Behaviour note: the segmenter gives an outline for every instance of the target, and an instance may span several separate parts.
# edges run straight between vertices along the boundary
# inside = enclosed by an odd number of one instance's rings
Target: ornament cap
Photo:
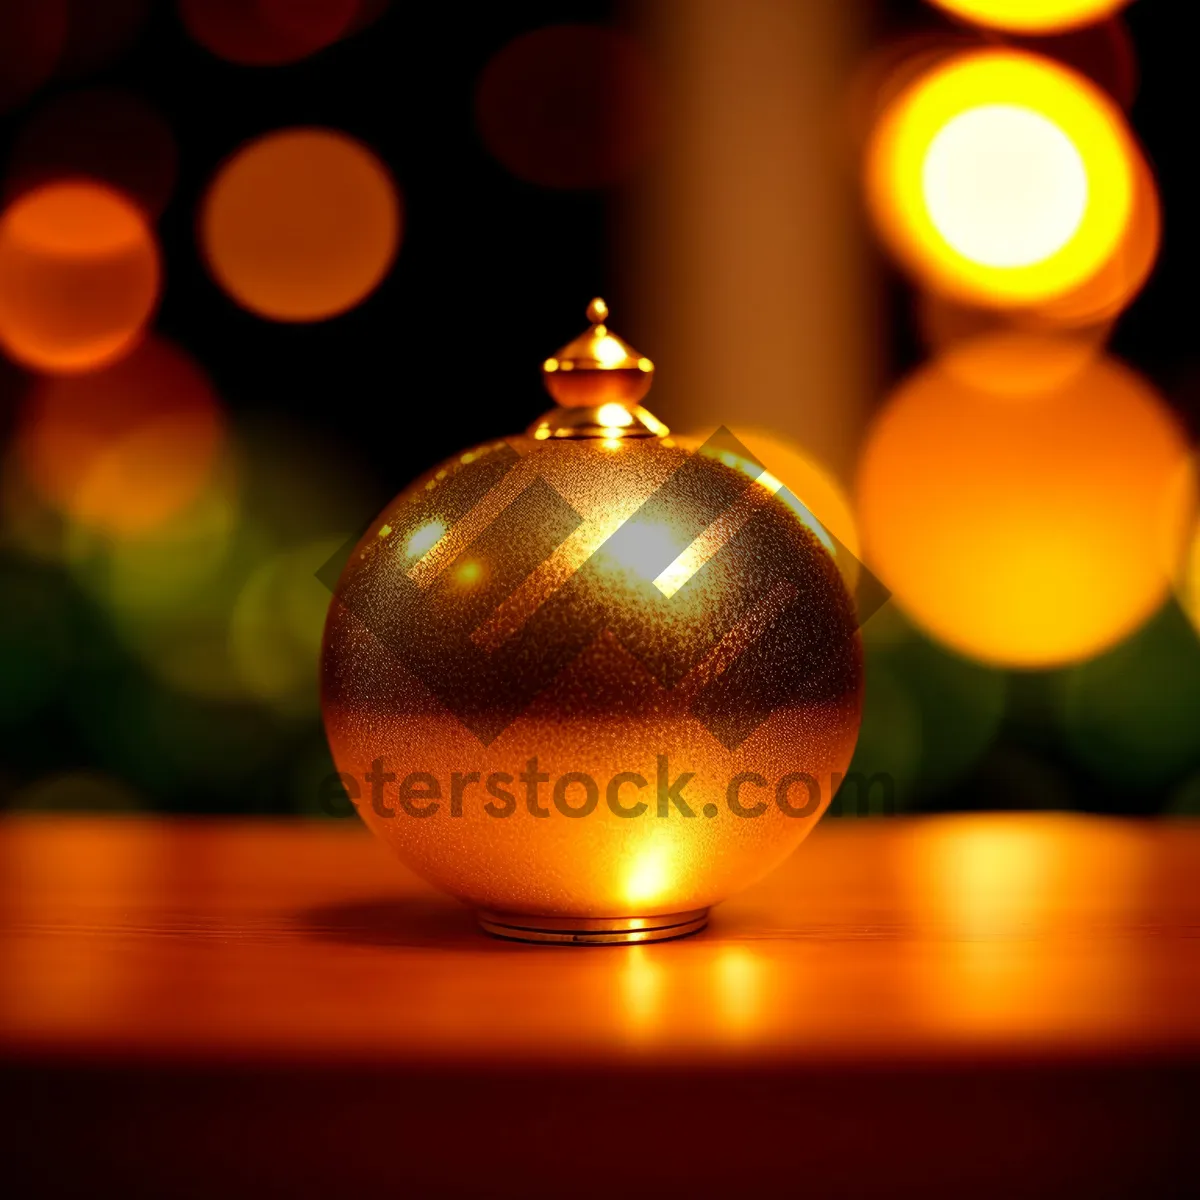
[[[543,362],[543,382],[553,398],[563,407],[596,408],[608,402],[635,406],[649,390],[654,372],[654,364],[608,328],[609,307],[602,298],[596,297],[588,305],[587,312],[590,328]]]
[[[543,415],[528,428],[527,433],[536,440],[598,438],[611,442],[640,438],[666,437],[670,429],[640,405],[623,403],[619,401],[608,401],[600,404],[560,406]]]

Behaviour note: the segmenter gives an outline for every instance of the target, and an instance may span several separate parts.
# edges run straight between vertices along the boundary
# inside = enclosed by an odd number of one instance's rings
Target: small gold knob
[[[652,363],[606,326],[610,309],[602,298],[596,297],[588,305],[587,314],[591,327],[543,363],[543,380],[547,389],[559,404],[568,407],[590,407],[610,402],[634,406],[649,391],[654,368]]]

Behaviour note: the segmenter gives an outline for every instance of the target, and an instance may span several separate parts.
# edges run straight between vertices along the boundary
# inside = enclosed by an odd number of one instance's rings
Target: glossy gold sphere
[[[696,452],[662,436],[541,438],[510,438],[470,450],[419,478],[388,505],[349,557],[328,617],[322,666],[324,720],[337,767],[365,822],[410,866],[433,884],[483,910],[541,918],[637,918],[701,910],[752,883],[782,861],[818,821],[852,756],[861,715],[861,654],[854,609],[827,543],[734,455]]]

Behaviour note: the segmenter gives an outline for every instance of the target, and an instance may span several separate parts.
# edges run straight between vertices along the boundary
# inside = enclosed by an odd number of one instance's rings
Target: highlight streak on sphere
[[[109,364],[127,353],[140,339],[158,300],[161,264],[155,239],[139,208],[124,196],[99,184],[78,181],[50,184],[19,197],[0,217],[0,344],[14,359],[36,370],[73,374]]]
[[[1055,666],[1087,659],[1126,636],[1157,609],[1168,594],[1172,556],[1179,553],[1194,504],[1193,488],[1178,486],[1189,470],[1188,445],[1171,415],[1141,378],[1112,360],[1099,360],[1052,392],[1022,399],[982,392],[934,365],[904,383],[875,421],[860,463],[857,510],[867,558],[903,610],[930,635],[970,657],[998,665],[1028,668]]]
[[[1076,28],[1100,21],[1123,8],[1130,0],[930,0],[939,7],[967,21],[994,28],[1029,34],[1048,34]]]
[[[200,234],[213,277],[238,304],[269,319],[298,322],[322,320],[355,307],[377,287],[391,267],[401,236],[401,206],[397,188],[378,158],[364,145],[337,131],[312,128],[276,132],[244,146],[219,171],[204,202]]]
[[[880,232],[902,263],[928,287],[969,300],[1007,306],[1034,306],[1060,297],[1090,280],[1118,253],[1134,213],[1137,153],[1117,106],[1090,81],[1046,59],[1009,50],[961,54],[925,72],[887,107],[871,138],[867,159],[867,197]]]
[[[853,590],[858,578],[860,548],[858,531],[851,503],[842,485],[822,463],[792,440],[771,430],[760,428],[743,429],[739,425],[735,436],[757,459],[770,475],[762,481],[774,492],[784,491],[783,499],[813,531],[832,556],[848,588]],[[682,445],[700,447],[711,431],[697,431],[676,438]],[[837,542],[850,554],[838,552]],[[752,464],[745,469],[753,471]]]
[[[83,376],[45,379],[33,392],[22,415],[17,444],[22,466],[39,492],[77,522],[116,536],[140,536],[171,519],[193,500],[210,477],[224,430],[217,399],[204,375],[183,352],[155,338],[109,369]]]

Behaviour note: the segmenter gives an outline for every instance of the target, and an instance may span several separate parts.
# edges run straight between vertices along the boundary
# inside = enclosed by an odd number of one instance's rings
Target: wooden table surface
[[[102,1183],[129,1195],[545,1195],[810,1193],[819,1195],[1156,1195],[1195,1185],[1200,1104],[1200,824],[1123,822],[1052,814],[825,822],[786,865],[756,888],[716,909],[708,931],[680,942],[630,947],[534,947],[492,940],[476,931],[471,914],[416,880],[356,823],[40,818],[0,820],[0,1152],[31,1194],[106,1194]]]

